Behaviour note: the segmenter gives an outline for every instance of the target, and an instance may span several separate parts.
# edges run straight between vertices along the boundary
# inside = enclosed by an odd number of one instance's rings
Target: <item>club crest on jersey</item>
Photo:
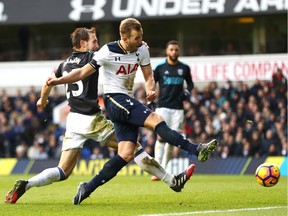
[[[130,99],[126,99],[126,103],[127,101],[131,106],[134,105],[133,101],[132,103]]]
[[[128,64],[126,68],[125,65],[121,65],[117,71],[116,74],[117,75],[119,74],[126,75],[136,72],[138,68],[139,64],[137,63],[134,65]]]
[[[137,53],[135,54],[137,57],[137,62],[139,62],[140,61],[139,56],[141,54]]]
[[[181,77],[183,74],[183,69],[179,68],[181,69],[178,69],[178,73]]]

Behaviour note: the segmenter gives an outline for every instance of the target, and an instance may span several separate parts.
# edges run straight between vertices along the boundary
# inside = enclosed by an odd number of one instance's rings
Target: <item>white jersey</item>
[[[150,64],[150,56],[148,48],[144,45],[138,48],[137,52],[128,52],[122,48],[118,40],[114,42],[111,42],[103,46],[99,51],[95,53],[93,59],[96,60],[97,65],[101,66],[104,72],[103,86],[104,94],[111,93],[121,93],[126,94],[133,97],[133,91],[134,81],[138,67],[141,66],[145,66]]]

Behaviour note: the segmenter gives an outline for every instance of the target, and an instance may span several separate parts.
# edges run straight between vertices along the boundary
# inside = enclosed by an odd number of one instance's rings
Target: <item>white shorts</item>
[[[79,148],[83,148],[84,143],[88,139],[92,139],[98,142],[105,144],[110,136],[114,131],[114,125],[111,120],[107,120],[103,115],[101,111],[95,115],[85,115],[77,113],[71,112],[67,115],[66,126],[66,131],[62,146],[62,151],[72,149]]]
[[[166,108],[162,107],[154,109],[156,110],[154,111],[161,116],[162,116],[165,121],[170,128],[178,132],[179,132],[182,126],[184,119],[184,110],[174,109]]]

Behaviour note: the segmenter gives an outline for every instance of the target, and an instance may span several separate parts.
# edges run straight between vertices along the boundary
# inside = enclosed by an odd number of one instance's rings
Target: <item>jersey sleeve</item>
[[[96,68],[103,65],[107,61],[109,54],[109,50],[107,45],[104,45],[99,51],[95,52],[92,60],[90,63],[92,67]]]
[[[154,74],[154,76],[153,74],[154,78],[155,82],[158,82],[160,78],[159,75],[159,66],[158,66],[153,70]]]
[[[190,67],[187,65],[185,65],[186,69],[187,72],[185,76],[185,80],[187,85],[187,88],[190,92],[194,87],[194,81],[193,83]]]
[[[140,54],[140,62],[139,62],[141,66],[146,66],[150,64],[150,54],[148,48],[144,45],[143,45],[139,48]]]
[[[62,70],[64,62],[62,62],[58,67],[56,71],[55,72],[55,76],[58,78],[62,76]]]

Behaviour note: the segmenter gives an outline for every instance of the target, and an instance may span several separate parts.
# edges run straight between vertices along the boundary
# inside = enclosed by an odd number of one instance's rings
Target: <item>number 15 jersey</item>
[[[81,80],[74,83],[65,85],[66,91],[66,96],[69,103],[70,109],[71,107],[71,112],[74,112],[86,115],[93,115],[101,111],[101,110],[98,104],[98,71],[85,78]],[[65,60],[65,61],[61,63],[55,73],[55,76],[58,77],[64,76],[69,73],[76,68],[80,68],[91,61],[94,53],[89,51],[83,52],[73,51],[72,55]],[[100,66],[97,66],[96,69]]]

